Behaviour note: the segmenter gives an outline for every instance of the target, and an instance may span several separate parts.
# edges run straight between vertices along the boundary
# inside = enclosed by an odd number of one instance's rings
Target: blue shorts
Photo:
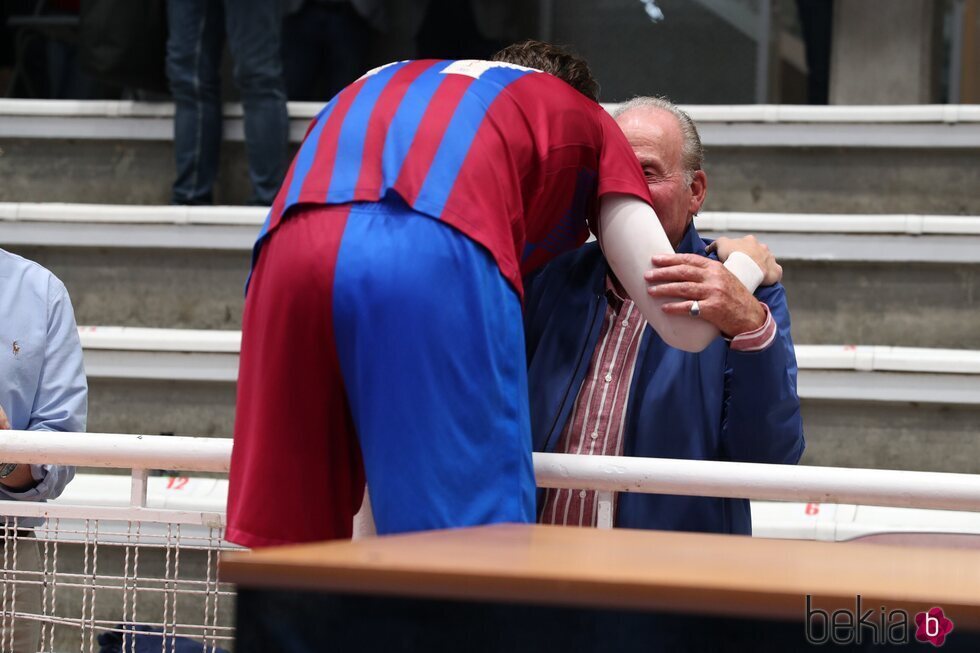
[[[351,512],[359,505],[360,460],[362,456],[377,529],[382,534],[503,522],[534,522],[535,499],[521,302],[487,251],[448,225],[415,212],[399,201],[299,207],[269,236],[255,265],[246,302],[229,507],[229,539],[253,545],[347,536]],[[269,488],[269,467],[290,470],[298,480]],[[304,507],[294,516],[293,505]]]

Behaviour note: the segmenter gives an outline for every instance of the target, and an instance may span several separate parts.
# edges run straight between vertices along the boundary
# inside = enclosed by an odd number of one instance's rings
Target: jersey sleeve
[[[613,118],[605,110],[600,109],[599,114],[602,142],[599,155],[597,196],[600,198],[606,194],[617,193],[632,195],[649,204],[650,200],[649,191],[644,178],[643,173],[635,154],[624,134]]]

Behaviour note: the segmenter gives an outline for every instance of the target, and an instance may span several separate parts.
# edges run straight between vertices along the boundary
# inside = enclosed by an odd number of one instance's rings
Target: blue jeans
[[[285,170],[288,134],[288,120],[280,54],[281,20],[278,1],[273,0],[168,0],[167,9],[170,32],[167,45],[167,73],[175,103],[174,140],[177,177],[173,185],[172,202],[176,204],[210,204],[213,200],[213,188],[217,174],[222,127],[220,68],[225,33],[234,63],[234,79],[241,94],[244,111],[244,127],[249,173],[253,189],[250,203],[271,204],[277,192]]]

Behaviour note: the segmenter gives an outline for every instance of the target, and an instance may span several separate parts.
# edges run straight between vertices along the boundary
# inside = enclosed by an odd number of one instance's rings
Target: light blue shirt
[[[87,414],[87,383],[84,371],[82,351],[70,299],[62,282],[40,265],[0,249],[0,402],[14,430],[81,432],[85,430]],[[0,485],[0,499],[41,502],[59,496],[74,475],[74,467],[44,464],[30,466],[36,486],[21,492],[13,492]],[[42,524],[44,519],[26,518],[18,521],[18,527],[33,527]]]

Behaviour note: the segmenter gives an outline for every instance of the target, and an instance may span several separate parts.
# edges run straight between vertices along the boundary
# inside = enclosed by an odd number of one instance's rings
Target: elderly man
[[[83,367],[81,347],[71,304],[64,285],[42,266],[0,249],[0,373],[0,429],[40,431],[84,431],[87,417],[87,384]],[[74,468],[65,466],[20,464],[2,459],[0,454],[0,499],[39,502],[59,496],[74,474]],[[13,619],[9,612],[38,614],[41,609],[41,585],[22,582],[33,578],[14,574],[13,581],[3,593],[5,614],[1,629],[0,650],[33,651],[39,650],[39,621]],[[43,521],[38,518],[1,518],[4,526],[2,550],[3,570],[25,572],[40,570],[40,557],[32,529]]]
[[[707,176],[701,168],[703,151],[695,125],[685,113],[663,98],[638,98],[620,107],[615,116],[641,163],[656,213],[677,254],[654,257],[657,268],[646,274],[651,296],[673,298],[661,309],[668,314],[692,314],[715,325],[723,335],[701,353],[687,353],[666,345],[647,325],[615,277],[595,242],[558,258],[526,282],[526,329],[533,442],[536,451],[774,463],[796,463],[805,449],[795,380],[797,371],[784,289],[776,282],[781,271],[775,264],[753,297],[714,256],[724,259],[734,250],[745,250],[758,260],[768,252],[755,239],[703,241],[692,222],[706,198]],[[752,533],[748,500],[656,495],[628,494],[616,497],[615,523],[622,527],[746,534]],[[539,493],[539,521],[546,523],[590,526],[597,522],[596,493],[583,490],[550,490]]]

